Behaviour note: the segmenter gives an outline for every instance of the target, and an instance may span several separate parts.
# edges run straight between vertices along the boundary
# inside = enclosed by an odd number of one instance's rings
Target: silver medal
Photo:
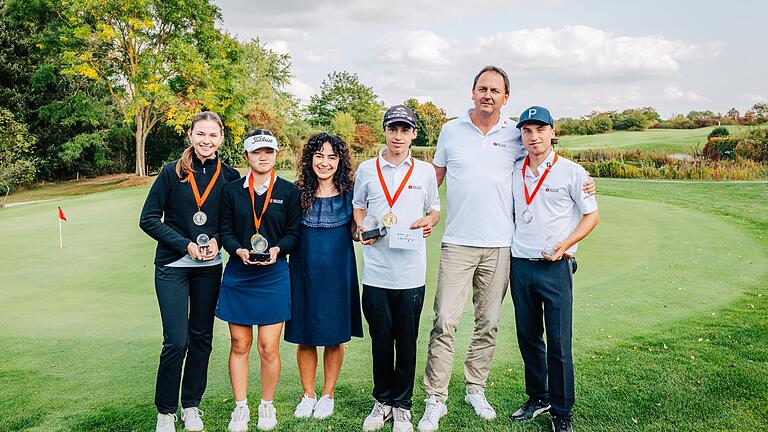
[[[198,226],[200,226],[204,225],[207,221],[207,216],[204,212],[200,211],[197,211],[193,216],[193,223]]]
[[[532,213],[530,212],[531,211],[527,209],[523,211],[522,215],[522,219],[525,224],[530,223],[532,220]]]

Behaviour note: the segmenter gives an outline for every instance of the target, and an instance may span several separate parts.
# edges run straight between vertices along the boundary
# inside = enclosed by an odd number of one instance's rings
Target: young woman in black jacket
[[[184,151],[181,158],[165,165],[152,186],[144,204],[139,223],[139,227],[158,242],[155,258],[155,288],[159,304],[163,328],[163,345],[156,381],[155,404],[158,411],[156,432],[174,432],[181,386],[182,419],[187,431],[203,431],[203,425],[198,407],[206,387],[208,362],[212,347],[214,310],[218,299],[222,269],[221,254],[219,250],[219,205],[221,192],[225,184],[240,177],[239,172],[218,159],[216,153],[223,140],[223,125],[218,115],[212,112],[202,112],[193,117],[187,136],[190,145]]]

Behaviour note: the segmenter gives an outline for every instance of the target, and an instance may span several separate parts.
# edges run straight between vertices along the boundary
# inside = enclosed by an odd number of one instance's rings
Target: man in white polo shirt
[[[382,237],[363,241],[362,306],[369,328],[372,346],[373,373],[375,406],[363,424],[363,430],[372,431],[381,428],[388,419],[393,418],[393,432],[412,432],[411,410],[419,322],[424,298],[426,270],[426,239],[439,219],[440,204],[435,172],[431,164],[413,158],[409,147],[416,134],[416,116],[411,109],[403,105],[395,105],[384,116],[383,126],[386,146],[376,158],[361,162],[356,173],[353,202],[353,216],[358,227],[355,237],[360,240],[364,232],[384,225],[388,232]]]
[[[574,379],[571,344],[572,332],[572,275],[575,270],[575,255],[578,242],[588,235],[599,221],[596,199],[581,189],[589,176],[580,165],[557,155],[554,150],[555,136],[553,119],[546,108],[534,106],[524,111],[518,124],[528,156],[515,164],[513,188],[514,206],[514,232],[512,254],[511,290],[514,303],[518,343],[524,361],[527,401],[512,416],[512,420],[529,420],[544,412],[550,411],[553,432],[572,432],[571,417],[574,400]],[[543,339],[546,327],[546,346]]]
[[[454,337],[471,286],[474,309],[474,327],[464,364],[466,390],[465,401],[472,405],[476,414],[487,420],[495,419],[497,413],[485,398],[484,389],[490,371],[496,343],[497,326],[501,304],[509,282],[510,258],[509,250],[513,233],[511,188],[514,163],[525,155],[519,132],[513,121],[501,118],[501,109],[509,99],[509,79],[501,67],[487,66],[475,76],[472,89],[474,108],[443,126],[433,161],[439,184],[446,178],[448,206],[445,231],[442,241],[440,263],[434,309],[435,314],[429,344],[424,380],[427,397],[424,414],[418,425],[420,432],[437,431],[439,419],[447,413],[446,403],[454,353]],[[594,194],[594,184],[591,180],[585,188]]]

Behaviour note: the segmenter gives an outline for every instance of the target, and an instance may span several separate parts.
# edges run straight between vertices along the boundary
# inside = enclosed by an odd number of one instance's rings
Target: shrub
[[[710,139],[717,137],[725,137],[730,135],[730,134],[727,128],[721,126],[715,128],[709,133],[708,138],[709,139]]]
[[[728,159],[731,160],[735,158],[735,149],[738,144],[739,140],[738,138],[728,137],[715,137],[708,140],[708,141],[702,150],[704,157],[714,160]]]
[[[736,147],[735,152],[738,157],[746,159],[750,159],[755,161],[764,162],[768,161],[768,143],[755,140],[747,138],[740,141]]]
[[[411,150],[412,154],[415,158],[431,163],[434,157],[436,151],[436,147],[427,146],[417,147],[412,145]]]

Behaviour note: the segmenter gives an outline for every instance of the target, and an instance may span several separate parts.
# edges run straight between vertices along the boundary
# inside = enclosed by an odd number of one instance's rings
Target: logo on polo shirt
[[[493,146],[495,146],[505,148],[507,147],[507,144],[503,143],[493,142]]]
[[[553,188],[547,187],[546,189],[545,187],[545,192],[552,192],[556,193],[561,191],[565,189],[561,187],[559,188]]]
[[[270,203],[278,204],[282,204],[285,202],[281,199],[270,199]]]
[[[422,188],[421,186],[417,185],[408,185],[408,189],[421,190]]]

